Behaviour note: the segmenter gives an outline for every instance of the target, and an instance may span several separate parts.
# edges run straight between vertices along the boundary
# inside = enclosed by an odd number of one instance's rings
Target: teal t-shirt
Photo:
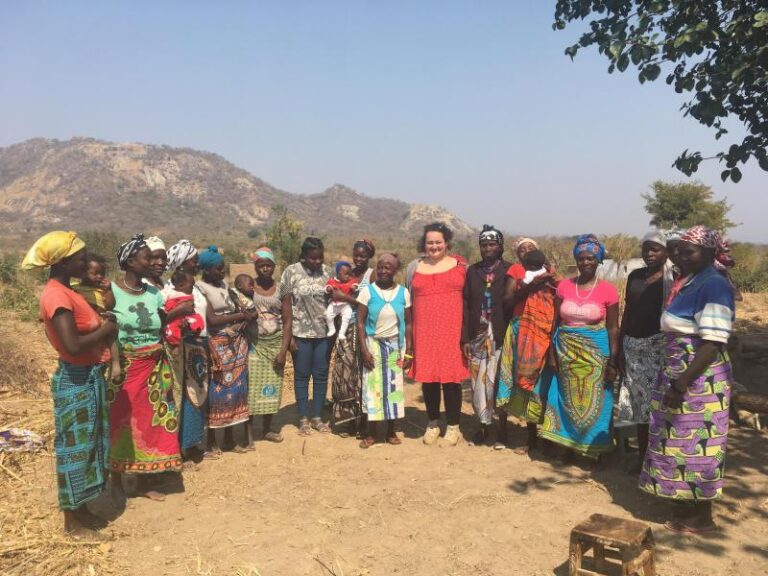
[[[115,306],[112,312],[116,315],[118,326],[118,344],[121,349],[131,350],[159,343],[161,339],[162,324],[158,310],[163,306],[163,297],[155,287],[146,285],[143,294],[133,294],[122,289],[113,282],[112,289],[115,299]]]

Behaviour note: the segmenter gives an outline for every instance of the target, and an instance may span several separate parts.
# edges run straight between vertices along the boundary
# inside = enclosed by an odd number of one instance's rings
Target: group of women
[[[189,457],[217,458],[230,428],[236,452],[248,451],[260,416],[262,438],[278,443],[284,439],[271,420],[281,405],[283,366],[292,353],[299,435],[331,432],[331,425],[322,418],[332,357],[333,426],[341,436],[358,435],[362,449],[376,443],[376,422],[387,421],[386,442],[400,445],[395,423],[405,415],[404,375],[420,383],[428,417],[423,443],[458,444],[463,382],[470,378],[473,408],[481,426],[471,443],[488,444],[494,419],[499,423],[494,448],[506,448],[508,415],[527,424],[528,442],[514,451],[524,454],[543,443],[562,445],[566,459],[575,452],[594,459],[613,448],[614,384],[620,376],[619,411],[622,418],[637,422],[641,455],[640,486],[658,496],[691,503],[667,526],[691,533],[712,528],[710,501],[721,495],[731,376],[725,348],[734,318],[733,289],[713,265],[722,247],[718,234],[697,226],[674,238],[655,231],[642,240],[644,267],[629,275],[623,319],[619,317],[619,296],[614,285],[598,277],[606,249],[593,234],[578,236],[573,251],[578,275],[561,279],[532,238],[520,238],[514,246],[518,262],[504,261],[504,236],[489,225],[479,234],[480,262],[470,264],[450,251],[452,232],[442,222],[426,225],[419,244],[421,256],[405,268],[405,287],[395,281],[401,262],[395,253],[380,254],[374,270],[375,245],[366,238],[353,244],[353,277],[358,286],[358,296],[325,289],[330,276],[321,239],[310,237],[303,242],[299,262],[287,266],[275,282],[275,259],[268,247],[258,249],[253,257],[256,276],[246,307],[225,280],[224,256],[213,245],[200,252],[185,239],[167,249],[160,239],[137,235],[120,247],[117,258],[123,274],[111,284],[115,308],[100,316],[71,287],[71,280],[83,276],[88,259],[83,241],[73,232],[50,232],[33,245],[22,264],[25,268],[50,267],[50,278],[41,296],[41,318],[61,361],[53,381],[59,497],[68,531],[93,520],[85,504],[103,491],[109,469],[119,492],[123,473],[138,474],[138,491],[149,498],[163,499],[152,480],[158,472],[179,471]],[[358,313],[342,340],[328,338],[325,311],[328,297],[351,303]],[[162,340],[163,324],[192,311],[206,319],[203,330],[185,330],[181,344],[172,348]],[[182,272],[194,278],[191,301],[166,312],[164,306],[165,272],[176,282]],[[102,349],[117,338],[122,370],[119,378],[105,378]],[[445,410],[445,432],[440,425],[441,399]]]

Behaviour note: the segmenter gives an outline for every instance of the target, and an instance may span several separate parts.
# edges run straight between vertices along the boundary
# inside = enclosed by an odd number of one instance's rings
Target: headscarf
[[[503,234],[498,230],[494,227],[490,225],[483,225],[483,228],[479,235],[478,242],[486,241],[490,241],[494,242],[503,247],[504,241]]]
[[[716,267],[723,269],[731,268],[735,266],[736,262],[732,255],[730,253],[729,241],[721,236],[720,241],[716,249],[715,256],[715,263]]]
[[[213,268],[221,264],[224,260],[223,256],[215,245],[209,245],[205,250],[199,253],[199,265],[201,269],[205,270]]]
[[[170,247],[167,251],[167,259],[166,270],[170,271],[178,268],[191,258],[198,254],[197,249],[191,244],[189,240],[183,239]]]
[[[379,257],[379,261],[384,260],[390,260],[396,265],[396,269],[399,270],[401,266],[400,259],[398,254],[393,252],[383,252]]]
[[[652,230],[645,234],[641,240],[641,244],[644,244],[646,242],[652,242],[661,246],[665,247],[667,242],[668,238],[664,231],[657,229],[656,230]]]
[[[140,233],[135,235],[128,241],[120,245],[117,252],[117,257],[118,263],[121,269],[124,270],[128,260],[137,254],[141,250],[146,247],[148,247],[143,234]]]
[[[352,264],[350,262],[343,260],[341,260],[336,263],[335,268],[336,274],[337,276],[339,272],[342,267],[345,266],[352,268]]]
[[[49,267],[76,253],[85,247],[85,243],[72,231],[54,231],[46,234],[37,240],[29,250],[25,256],[21,265],[22,269],[27,270]]]
[[[539,249],[539,245],[538,244],[534,239],[527,237],[522,237],[518,238],[515,244],[515,250],[516,250],[521,246],[528,243],[533,245],[535,249]]]
[[[705,248],[711,249],[716,251],[721,244],[722,241],[720,235],[714,230],[702,225],[695,225],[688,229],[681,235],[680,240],[686,242]]]
[[[270,260],[274,265],[275,261],[273,251],[268,247],[264,246],[259,248],[252,256],[252,261],[256,262],[257,260],[264,259]]]
[[[362,247],[367,250],[371,259],[375,254],[375,247],[372,241],[368,239],[365,238],[358,240],[354,243],[353,247],[353,251],[358,248]]]
[[[605,257],[606,251],[604,246],[594,234],[584,234],[577,237],[573,250],[573,256],[576,257],[583,252],[588,252],[594,255],[599,263],[602,263]]]
[[[678,241],[680,241],[680,238],[685,231],[675,226],[663,232],[665,234],[667,243]]]
[[[150,251],[161,250],[159,249],[166,250],[165,244],[158,236],[152,236],[146,239],[146,243],[150,250]]]

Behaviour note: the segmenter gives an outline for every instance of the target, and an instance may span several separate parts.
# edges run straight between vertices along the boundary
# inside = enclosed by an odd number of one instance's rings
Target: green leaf
[[[622,51],[623,47],[621,44],[617,43],[610,45],[609,52],[611,56],[614,60],[618,59]]]
[[[620,72],[624,72],[627,68],[629,64],[629,58],[627,54],[625,53],[620,56],[617,63],[617,67]]]
[[[725,170],[721,172],[721,180],[724,182],[729,178],[731,171],[732,170]]]
[[[742,174],[739,168],[734,168],[730,170],[730,177],[731,179],[734,183],[738,183],[742,178]]]
[[[661,71],[661,67],[656,64],[650,64],[644,67],[645,76],[649,81],[653,81],[657,79]]]
[[[768,171],[768,157],[762,157],[758,159],[758,163],[761,169],[765,171]]]

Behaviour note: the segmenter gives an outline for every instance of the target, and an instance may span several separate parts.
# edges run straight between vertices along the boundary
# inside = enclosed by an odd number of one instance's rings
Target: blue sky
[[[365,194],[445,206],[474,225],[490,223],[518,233],[643,233],[649,220],[640,197],[654,180],[685,180],[670,164],[686,148],[712,154],[732,141],[715,142],[712,132],[681,116],[682,99],[662,81],[641,86],[633,73],[608,75],[606,62],[594,51],[581,53],[573,63],[562,52],[580,34],[575,27],[554,33],[551,28],[554,2],[540,0],[496,2],[410,1],[143,2],[3,2],[0,6],[0,147],[37,136],[64,139],[80,136],[191,147],[215,152],[272,184],[289,192],[314,193],[340,182]],[[765,218],[768,213],[768,174],[749,163],[738,186],[720,182],[721,166],[710,161],[697,176],[733,204],[732,219],[742,224],[731,233],[733,239],[768,242]]]

